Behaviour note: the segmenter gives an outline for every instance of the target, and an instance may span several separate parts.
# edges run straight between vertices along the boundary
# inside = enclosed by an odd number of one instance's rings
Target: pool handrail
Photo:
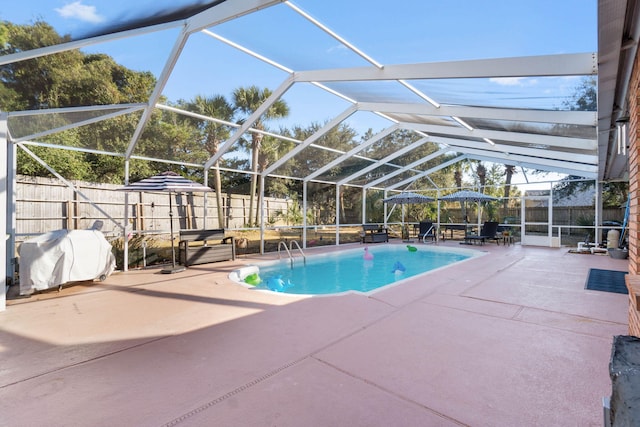
[[[280,241],[278,244],[278,258],[281,259],[281,250],[280,252],[281,247],[284,247],[285,251],[286,251],[289,258],[291,264],[291,268],[293,268],[293,258],[289,249],[287,246],[285,241]]]
[[[293,250],[294,243],[303,258],[303,264],[306,265],[306,256],[300,246],[297,240],[291,240],[289,244],[289,248],[290,252],[289,251],[290,256],[292,256],[291,253]]]
[[[293,270],[294,262],[294,258],[292,254],[294,242],[303,258],[304,265],[306,265],[306,257],[300,246],[298,242],[292,239],[288,248],[285,241],[280,241],[278,244],[278,256],[281,260],[281,247],[285,247],[284,248],[289,258],[291,267]]]

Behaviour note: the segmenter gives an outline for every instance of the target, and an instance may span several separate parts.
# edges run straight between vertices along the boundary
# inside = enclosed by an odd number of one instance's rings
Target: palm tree
[[[486,168],[482,162],[478,162],[477,166],[476,167],[476,174],[478,178],[479,184],[479,189],[481,193],[484,193],[484,191],[486,184],[487,172]]]
[[[235,113],[234,107],[222,96],[218,95],[211,97],[206,97],[199,95],[186,105],[188,110],[202,115],[227,121],[231,121]],[[227,139],[230,133],[228,126],[223,125],[212,121],[199,121],[199,127],[202,133],[202,139],[205,147],[210,156],[215,155],[218,151],[221,142]],[[213,164],[214,176],[214,188],[216,196],[218,219],[219,227],[224,227],[225,221],[222,198],[221,177],[219,167],[219,160]]]
[[[260,148],[260,151],[258,157],[258,171],[265,171],[269,165],[293,148],[293,143],[289,141],[284,141],[268,135],[263,138]],[[258,195],[257,207],[261,205],[263,193],[262,195],[261,191]],[[265,181],[265,191],[272,191],[274,185],[272,181],[272,186],[267,186]],[[259,220],[258,209],[256,209],[256,224]],[[280,133],[284,133],[282,130]]]
[[[456,187],[456,188],[461,189],[462,185],[462,170],[458,164],[454,172],[454,180]]]
[[[257,110],[272,93],[272,91],[266,88],[261,90],[256,86],[251,86],[247,88],[237,88],[233,93],[233,101],[235,109],[244,115],[241,122]],[[250,191],[249,222],[253,221],[254,201],[258,184],[258,174],[264,170],[260,168],[260,155],[262,142],[264,135],[260,133],[251,133],[251,162],[252,174]],[[286,117],[289,113],[289,108],[285,101],[279,100],[271,105],[263,115],[251,127],[260,130],[265,130],[264,121],[272,119]],[[256,207],[255,218],[256,225],[259,219],[258,210]]]
[[[454,180],[458,189],[462,191],[464,183],[463,179],[465,174],[469,174],[473,169],[469,161],[461,161],[456,163],[456,169],[454,173]],[[466,209],[466,203],[462,201],[459,201],[463,219],[465,223],[468,221]]]
[[[510,195],[512,176],[516,173],[516,169],[514,165],[505,165],[505,185],[504,190],[503,213],[503,218],[507,216],[508,210],[508,204]]]

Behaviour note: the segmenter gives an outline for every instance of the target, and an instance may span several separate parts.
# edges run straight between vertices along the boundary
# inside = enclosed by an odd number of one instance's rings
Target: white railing
[[[306,257],[300,246],[298,242],[294,240],[290,241],[288,248],[285,241],[280,241],[278,244],[278,256],[280,260],[282,257],[281,248],[285,248],[284,249],[290,261],[291,268],[293,268],[294,262],[294,258],[292,254],[294,243],[301,255],[302,256],[304,265],[306,265]]]
[[[306,265],[306,257],[303,251],[298,242],[299,241],[293,240],[289,242],[289,250],[290,256],[293,251],[293,247],[295,243],[295,245],[303,258],[303,264]]]

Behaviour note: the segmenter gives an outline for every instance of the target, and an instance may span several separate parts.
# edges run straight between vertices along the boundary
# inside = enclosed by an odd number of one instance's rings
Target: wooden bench
[[[362,243],[371,243],[388,242],[388,233],[387,229],[380,226],[376,224],[362,224],[363,231],[362,236]]]
[[[184,266],[230,260],[235,260],[235,241],[233,236],[225,237],[224,229],[211,229],[209,230],[180,230],[179,251],[179,262]],[[195,245],[192,243],[199,243]]]

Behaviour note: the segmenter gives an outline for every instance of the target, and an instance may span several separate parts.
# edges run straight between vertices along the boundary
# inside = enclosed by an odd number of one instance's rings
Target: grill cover
[[[43,290],[59,286],[67,282],[92,280],[107,277],[115,270],[115,258],[111,251],[112,247],[105,238],[102,232],[95,230],[55,230],[26,241],[19,246],[20,295],[28,295],[37,290]]]

